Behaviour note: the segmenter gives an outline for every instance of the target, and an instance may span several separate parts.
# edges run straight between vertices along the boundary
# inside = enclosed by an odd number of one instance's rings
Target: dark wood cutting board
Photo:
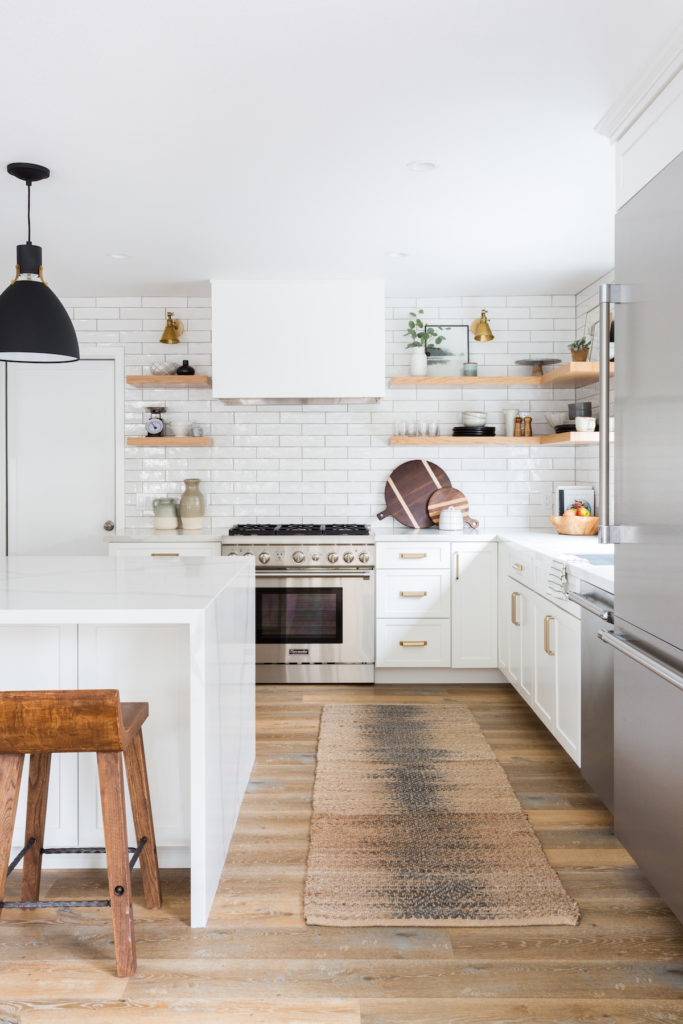
[[[376,515],[380,520],[390,515],[403,525],[413,528],[425,528],[433,525],[427,510],[428,499],[437,489],[450,486],[450,480],[447,475],[439,466],[425,460],[411,460],[400,465],[390,474],[385,487],[385,495],[386,509]]]
[[[438,524],[441,512],[448,507],[453,507],[462,511],[464,522],[475,530],[478,526],[479,521],[469,516],[469,502],[463,492],[447,485],[437,490],[429,497],[427,508],[429,517],[434,524]]]

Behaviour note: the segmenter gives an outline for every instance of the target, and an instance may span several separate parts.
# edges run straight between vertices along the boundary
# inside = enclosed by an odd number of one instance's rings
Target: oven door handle
[[[331,580],[342,579],[370,580],[371,576],[367,573],[349,572],[344,573],[334,572],[300,572],[290,573],[285,571],[269,573],[258,571],[256,573],[256,580],[263,579],[271,579],[292,580],[304,578],[311,578]]]

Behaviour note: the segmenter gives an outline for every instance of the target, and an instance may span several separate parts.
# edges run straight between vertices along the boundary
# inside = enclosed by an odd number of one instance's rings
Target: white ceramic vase
[[[411,352],[410,367],[410,376],[427,376],[428,367],[427,356],[423,345]]]

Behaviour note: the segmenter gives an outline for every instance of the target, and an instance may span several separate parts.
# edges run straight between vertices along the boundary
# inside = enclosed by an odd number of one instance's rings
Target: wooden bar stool
[[[136,959],[130,871],[139,858],[147,908],[161,907],[161,888],[141,727],[148,715],[148,703],[121,703],[117,690],[82,690],[70,691],[0,692],[0,907],[33,909],[43,907],[111,906],[118,977],[132,976],[136,969]],[[43,848],[51,754],[59,752],[89,752],[96,751],[105,839],[105,848]],[[87,853],[106,852],[109,889],[109,900],[39,900],[42,854]],[[25,754],[30,754],[25,844],[23,850],[9,863],[23,765]],[[23,858],[21,901],[4,901],[6,879]],[[125,761],[137,846],[128,848],[122,755]]]

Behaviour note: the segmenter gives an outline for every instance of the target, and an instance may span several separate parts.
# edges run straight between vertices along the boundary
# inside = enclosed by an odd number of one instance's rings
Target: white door
[[[496,543],[484,544],[468,544],[453,546],[452,569],[452,668],[482,668],[497,667],[498,659],[497,624],[497,547]]]
[[[116,522],[116,363],[114,359],[84,359],[70,364],[7,364],[7,524],[8,554],[105,554],[105,522]]]

